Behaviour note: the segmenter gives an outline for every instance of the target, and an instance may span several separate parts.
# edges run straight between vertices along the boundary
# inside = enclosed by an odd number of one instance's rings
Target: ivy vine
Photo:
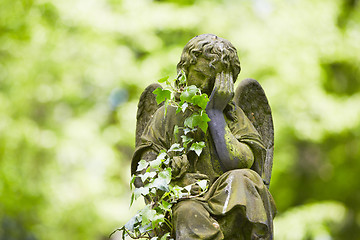
[[[164,88],[158,88],[153,92],[156,96],[157,103],[165,102],[165,115],[169,105],[176,107],[176,113],[185,112],[188,108],[191,112],[190,116],[185,119],[183,126],[174,126],[174,134],[176,141],[169,149],[160,151],[155,160],[150,161],[140,160],[136,170],[142,174],[133,175],[130,184],[132,191],[131,201],[130,206],[141,196],[146,199],[147,205],[136,213],[124,226],[115,230],[110,236],[117,231],[122,232],[122,240],[127,236],[134,239],[168,240],[173,239],[171,234],[173,230],[172,219],[172,206],[182,199],[189,199],[203,195],[208,189],[208,180],[199,180],[192,184],[182,187],[175,184],[172,180],[174,174],[171,165],[176,158],[186,157],[188,152],[193,151],[199,156],[202,152],[205,145],[204,141],[197,142],[191,137],[189,133],[194,132],[199,128],[206,133],[210,119],[206,113],[206,106],[209,99],[207,95],[194,85],[186,86],[186,81],[185,74],[182,72],[175,80],[169,81],[169,77],[162,78],[158,82],[166,84]],[[143,187],[135,188],[134,183],[136,178],[140,178],[144,185]],[[200,191],[194,194],[191,190],[195,184]],[[182,129],[183,135],[179,136],[179,129]]]

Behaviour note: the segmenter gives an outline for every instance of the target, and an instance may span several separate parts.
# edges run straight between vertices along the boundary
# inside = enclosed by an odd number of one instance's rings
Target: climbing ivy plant
[[[183,126],[174,126],[174,134],[176,141],[169,149],[160,151],[155,160],[150,161],[140,160],[137,167],[137,172],[142,174],[133,175],[130,184],[133,191],[130,205],[141,196],[145,198],[147,205],[134,216],[123,226],[115,230],[111,235],[117,231],[121,231],[123,240],[127,236],[133,239],[145,239],[158,240],[173,239],[171,234],[173,229],[172,220],[172,206],[179,201],[183,199],[189,199],[203,195],[208,189],[208,180],[199,180],[192,184],[182,187],[177,185],[172,182],[173,175],[171,164],[176,157],[185,156],[188,152],[193,151],[200,156],[205,145],[203,141],[198,142],[193,139],[189,133],[196,131],[199,127],[205,134],[210,120],[206,112],[206,106],[209,99],[207,95],[194,85],[186,86],[186,81],[185,74],[182,72],[175,80],[169,81],[167,76],[158,81],[167,85],[163,88],[158,88],[153,92],[156,96],[157,103],[165,102],[165,115],[167,113],[168,106],[172,106],[176,108],[176,114],[183,113],[187,110],[192,112],[184,121]],[[145,185],[136,189],[134,186],[135,178],[140,178]],[[195,187],[201,190],[195,194],[190,190]],[[180,128],[183,134],[179,136]]]

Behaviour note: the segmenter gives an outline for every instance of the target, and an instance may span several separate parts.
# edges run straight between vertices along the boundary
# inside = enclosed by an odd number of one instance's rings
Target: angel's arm
[[[222,72],[217,74],[214,88],[210,97],[210,100],[206,109],[208,115],[211,120],[209,123],[209,130],[212,137],[216,152],[219,158],[222,169],[224,171],[241,168],[250,168],[254,160],[254,156],[250,147],[246,144],[239,142],[232,133],[226,123],[223,111],[234,95],[234,89],[232,73],[230,72]]]

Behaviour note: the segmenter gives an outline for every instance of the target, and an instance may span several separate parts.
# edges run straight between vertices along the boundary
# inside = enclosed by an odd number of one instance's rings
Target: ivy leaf
[[[156,194],[156,188],[151,188],[150,192],[153,194]]]
[[[130,208],[132,206],[135,199],[135,195],[133,192],[131,195],[130,204]]]
[[[171,100],[167,99],[166,98],[164,105],[164,116],[166,116],[168,110],[169,102]]]
[[[137,218],[138,216],[138,214],[137,214],[131,218],[125,225],[125,228],[130,231],[134,231],[135,227],[135,225],[139,222]]]
[[[145,226],[155,219],[156,213],[157,212],[149,207],[145,207],[141,212],[142,222],[142,226]]]
[[[150,161],[150,166],[155,169],[159,169],[162,162],[164,162],[167,156],[167,154],[165,150],[161,150],[156,159],[152,161]]]
[[[181,71],[181,76],[182,77],[178,78],[178,80],[180,87],[182,85],[186,85],[186,77],[184,71]]]
[[[170,183],[171,179],[171,173],[172,169],[170,168],[166,168],[165,170],[161,171],[158,175],[159,178],[164,179],[164,181],[168,184]]]
[[[137,176],[136,175],[132,175],[132,177],[130,183],[130,188],[132,191],[133,185]]]
[[[183,130],[185,135],[190,132],[193,131],[189,128],[184,128]]]
[[[172,145],[168,151],[169,152],[173,151],[176,152],[180,152],[185,149],[182,147],[181,146],[179,143],[176,143]]]
[[[168,166],[170,162],[170,158],[167,158],[163,163],[167,166]]]
[[[138,166],[136,171],[140,172],[141,171],[145,169],[149,166],[149,162],[148,162],[145,160],[141,160],[138,162]]]
[[[146,172],[146,173],[140,176],[142,181],[143,182],[144,182],[149,178],[153,178],[156,174],[156,172]]]
[[[163,199],[160,205],[160,208],[166,211],[171,209],[172,205],[172,204],[164,200]]]
[[[164,220],[165,216],[162,214],[156,214],[152,220],[152,228],[154,229],[158,226],[166,220]]]
[[[164,234],[161,238],[160,240],[167,240],[167,239],[170,235],[169,231],[168,233]]]
[[[211,121],[211,120],[205,112],[206,111],[201,111],[200,118],[196,120],[198,120],[198,122],[196,122],[200,129],[202,129],[203,132],[206,133],[208,126],[208,122]]]
[[[162,158],[157,157],[155,160],[151,161],[150,162],[150,167],[154,169],[159,169],[162,162]]]
[[[193,104],[197,105],[204,110],[206,109],[207,104],[209,100],[208,96],[206,95],[208,94],[203,94],[199,95],[196,95],[192,97],[192,100],[191,100]]]
[[[192,185],[188,185],[183,188],[186,190],[189,194],[192,187]]]
[[[185,135],[182,135],[181,138],[182,138],[183,146],[186,148],[189,143],[193,141],[193,138],[189,137]]]
[[[157,159],[161,159],[162,161],[165,160],[165,159],[167,155],[166,151],[165,150],[161,150],[157,157]]]
[[[164,192],[160,200],[163,201],[164,200],[165,201],[164,199],[168,199],[172,197],[170,196],[171,194],[171,190],[172,186],[170,184],[169,186],[169,191],[168,192]],[[159,202],[159,206],[161,209],[160,205],[163,203]],[[166,200],[166,202],[167,201],[169,200]]]
[[[141,226],[139,229],[140,234],[142,234],[146,232],[148,232],[152,230],[152,225],[153,224],[149,223],[148,224]]]
[[[154,187],[160,190],[167,192],[169,191],[169,184],[171,180],[171,168],[167,168],[159,173],[157,178],[152,182],[152,187]]]
[[[182,196],[182,192],[183,188],[177,185],[173,186],[171,186],[171,191],[173,194],[171,195],[173,195],[175,199],[173,200],[177,200],[181,198]]]
[[[202,112],[199,114],[195,113],[193,114],[189,117],[185,119],[184,124],[186,127],[193,128],[196,126],[198,126],[205,134],[209,125],[207,123],[211,120],[208,116],[204,111],[200,111]]]
[[[184,126],[191,128],[194,128],[196,125],[196,118],[200,115],[196,114],[192,114],[192,115],[185,119],[184,124]]]
[[[136,188],[134,191],[134,196],[135,200],[141,195],[145,196],[145,195],[149,194],[149,188],[147,187],[139,187],[141,188]]]
[[[156,100],[158,105],[159,104],[164,101],[166,100],[164,99],[170,99],[171,97],[171,91],[169,90],[164,89],[160,88],[158,88],[152,92],[156,95]]]
[[[196,182],[197,185],[199,185],[203,192],[204,191],[207,189],[208,185],[208,181],[206,180],[198,180],[200,181]]]
[[[169,186],[165,179],[161,178],[157,177],[159,178],[154,179],[154,181],[152,183],[152,187],[154,187],[162,191],[168,192],[169,190]]]
[[[159,83],[169,82],[168,81],[169,76],[165,76],[167,77],[164,77],[158,80]]]
[[[182,113],[183,112],[185,112],[189,105],[187,102],[185,102],[179,106],[181,106]]]
[[[181,102],[186,102],[184,101],[192,103],[192,97],[196,95],[197,92],[199,92],[199,89],[194,85],[189,86],[185,87],[184,91],[181,93],[180,98]]]
[[[190,150],[196,151],[195,152],[199,157],[200,155],[201,154],[204,147],[205,147],[205,143],[202,141],[200,142],[196,142],[191,145]]]

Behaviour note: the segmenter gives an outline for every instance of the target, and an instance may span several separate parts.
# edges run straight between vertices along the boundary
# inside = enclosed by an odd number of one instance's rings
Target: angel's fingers
[[[172,162],[171,163],[172,167],[175,168],[181,168],[182,162],[182,161],[181,157],[175,156],[177,157],[174,157]]]
[[[226,72],[225,74],[222,70],[221,75],[220,91],[222,92],[226,91],[227,87],[227,85]]]
[[[181,165],[181,169],[188,169],[190,165],[190,164],[186,158],[186,160],[182,158]]]
[[[194,177],[195,179],[200,180],[209,179],[209,177],[207,175],[199,173],[194,173]]]
[[[182,177],[187,171],[190,165],[188,164],[184,165],[182,165],[182,166],[179,170],[179,174],[178,172],[179,177]]]
[[[215,80],[214,89],[220,89],[222,77],[222,75],[221,75],[222,73],[217,73],[216,76]]]
[[[210,100],[212,100],[214,97],[215,93],[219,90],[221,85],[220,86],[221,82],[221,73],[217,73],[215,79],[214,87],[210,96]]]
[[[225,73],[224,79],[225,85],[224,83],[225,87],[225,90],[228,92],[230,89],[230,84],[229,73]]]
[[[229,87],[230,89],[229,80],[229,74],[227,73],[223,73],[223,77],[224,75],[223,80],[224,78],[222,88],[221,90],[225,93],[228,93],[230,91]]]
[[[233,76],[231,72],[229,73],[228,74],[228,88],[231,94],[235,93],[234,92],[234,85]]]

